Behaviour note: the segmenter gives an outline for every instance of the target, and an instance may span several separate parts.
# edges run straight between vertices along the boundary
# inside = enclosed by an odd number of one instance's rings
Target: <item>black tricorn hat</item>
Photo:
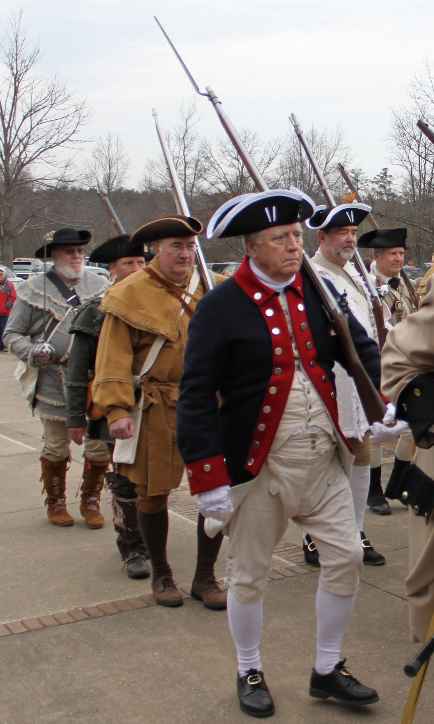
[[[289,189],[276,189],[255,193],[244,194],[234,198],[219,207],[213,215],[208,224],[207,231],[207,238],[217,237],[222,238],[251,234],[272,227],[304,221],[313,213],[315,206],[311,198],[296,188]]]
[[[321,205],[316,208],[315,212],[306,223],[307,228],[314,230],[328,230],[334,228],[340,228],[348,226],[359,226],[366,217],[371,211],[371,207],[362,203],[346,203],[331,207]]]
[[[131,236],[131,242],[135,243],[148,244],[159,241],[166,238],[179,238],[192,236],[200,234],[204,228],[201,223],[197,218],[181,215],[172,215],[174,216],[159,218],[147,223],[137,229]]]
[[[378,229],[370,231],[364,234],[358,239],[358,248],[379,249],[383,249],[399,247],[406,248],[407,229],[403,227],[399,228],[391,229]]]
[[[91,240],[91,233],[87,230],[78,230],[71,228],[62,228],[55,231],[49,232],[44,236],[44,245],[39,248],[35,253],[35,257],[40,259],[49,258],[51,257],[52,248],[60,248],[63,246],[74,246],[85,245]]]
[[[124,234],[109,239],[105,242],[94,249],[89,257],[89,261],[96,263],[101,263],[110,264],[121,258],[129,256],[144,256],[143,243],[141,246],[136,244],[133,250],[132,249],[129,235]]]

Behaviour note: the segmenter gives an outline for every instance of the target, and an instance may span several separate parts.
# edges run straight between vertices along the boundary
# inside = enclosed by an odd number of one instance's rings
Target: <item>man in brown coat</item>
[[[416,442],[416,455],[406,474],[405,481],[407,489],[403,497],[409,504],[409,534],[410,568],[406,583],[410,612],[410,627],[414,640],[423,641],[434,612],[434,406],[434,286],[429,293],[423,300],[419,311],[408,316],[388,333],[382,356],[383,391],[397,406],[397,416],[407,419]]]
[[[156,603],[166,606],[181,606],[183,598],[174,581],[166,552],[168,532],[168,494],[180,485],[183,472],[183,464],[176,445],[176,409],[189,321],[205,290],[194,267],[196,236],[202,229],[201,223],[195,218],[176,215],[147,223],[136,231],[131,240],[152,244],[155,257],[145,270],[135,273],[109,290],[100,306],[106,314],[98,347],[93,395],[94,401],[106,413],[111,436],[116,439],[114,460],[118,462],[117,471],[137,486],[137,505],[140,529],[148,546],[152,567],[152,587]],[[214,566],[222,541],[221,534],[212,540],[205,534],[203,517],[199,514],[197,531],[198,547],[197,564],[191,591],[193,597],[203,601],[208,608],[221,609],[226,608],[226,594],[218,588],[214,575]],[[133,419],[137,398],[141,395],[142,420]]]

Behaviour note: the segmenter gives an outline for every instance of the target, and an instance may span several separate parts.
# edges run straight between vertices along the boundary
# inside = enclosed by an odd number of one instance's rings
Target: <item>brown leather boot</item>
[[[139,526],[144,540],[147,545],[152,566],[152,589],[155,602],[159,605],[167,607],[178,607],[183,605],[183,598],[174,581],[171,568],[167,560],[166,549],[168,533],[168,513],[167,508],[156,513],[145,513],[138,510],[138,516]]]
[[[41,456],[41,480],[43,483],[43,490],[47,495],[45,502],[47,509],[47,515],[48,519],[51,524],[63,527],[68,527],[74,525],[74,520],[69,514],[66,508],[65,492],[66,480],[67,460],[57,461],[53,462]]]
[[[215,578],[214,571],[214,567],[223,539],[221,532],[213,538],[209,538],[206,534],[204,528],[204,517],[199,513],[197,527],[197,564],[191,590],[192,597],[201,601],[205,607],[214,610],[225,610],[227,606],[227,596],[226,592],[220,588]]]
[[[84,519],[88,527],[92,529],[99,529],[104,526],[105,520],[100,511],[100,498],[104,483],[104,475],[108,467],[108,462],[96,463],[86,459],[83,471],[83,479],[81,487],[81,496],[80,513]]]

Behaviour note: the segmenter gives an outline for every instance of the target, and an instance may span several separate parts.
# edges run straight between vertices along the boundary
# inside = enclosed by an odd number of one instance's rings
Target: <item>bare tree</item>
[[[79,133],[86,119],[84,102],[75,100],[57,79],[45,81],[39,79],[35,73],[40,53],[39,48],[29,46],[24,32],[21,13],[10,18],[8,29],[0,45],[0,258],[9,263],[13,257],[14,242],[28,225],[34,220],[39,211],[28,204],[20,205],[20,196],[24,190],[52,187],[68,179],[71,166],[68,160],[60,160],[59,151],[69,149],[79,141]]]
[[[313,196],[321,203],[325,202],[318,182],[310,164],[295,134],[291,134],[288,138],[282,152],[275,181],[276,185],[286,188],[294,186]],[[330,188],[336,193],[343,193],[344,189],[337,167],[338,160],[348,166],[349,158],[349,153],[344,143],[341,131],[337,129],[332,133],[319,131],[313,127],[304,134],[311,148],[314,156]]]
[[[239,194],[252,191],[256,188],[230,139],[223,139],[214,146],[209,143],[205,144],[205,155],[207,170],[207,188],[213,192],[223,192],[231,194]],[[281,147],[281,142],[277,139],[263,143],[257,133],[244,128],[240,133],[240,138],[259,171],[264,178],[267,184],[273,185],[275,170]]]
[[[129,160],[125,152],[119,137],[108,132],[105,138],[100,138],[93,152],[85,174],[85,179],[88,185],[103,193],[110,194],[122,187],[129,164]]]
[[[197,131],[198,118],[194,104],[180,109],[180,120],[174,129],[167,134],[167,141],[182,188],[189,203],[202,191],[207,172],[204,144]],[[150,192],[167,190],[171,188],[171,183],[164,160],[160,158],[156,160],[151,160],[146,163],[144,175],[141,184],[142,190]]]

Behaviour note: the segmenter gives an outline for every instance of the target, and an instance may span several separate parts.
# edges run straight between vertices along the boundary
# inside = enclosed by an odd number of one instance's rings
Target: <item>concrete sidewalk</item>
[[[184,608],[169,610],[153,605],[149,582],[129,581],[121,567],[110,522],[100,531],[89,531],[80,521],[75,493],[80,481],[80,450],[76,447],[69,477],[69,507],[78,522],[72,529],[57,529],[47,523],[40,496],[39,465],[40,428],[37,419],[32,419],[13,379],[14,359],[6,354],[0,354],[0,478],[3,493],[0,502],[0,550],[2,557],[3,584],[0,599],[0,724],[140,724],[246,722],[250,719],[239,711],[235,693],[235,662],[224,613],[210,612],[187,596],[195,561],[195,502],[183,487],[172,496],[169,554],[179,583],[187,595]],[[382,703],[362,711],[310,700],[307,690],[314,649],[314,597],[317,573],[303,565],[298,530],[292,525],[276,551],[267,598],[263,653],[266,676],[276,702],[276,715],[271,721],[293,724],[349,724],[363,720],[389,724],[398,724],[410,682],[402,673],[402,666],[418,648],[408,642],[407,612],[403,589],[407,560],[407,512],[397,503],[391,517],[382,518],[368,514],[366,529],[377,548],[388,556],[384,568],[365,568],[357,606],[345,647],[349,665],[365,682],[378,687]],[[416,721],[421,724],[434,722],[433,674],[429,671]],[[219,562],[219,575],[224,576],[224,551]],[[110,520],[109,498],[104,499],[104,510]]]

